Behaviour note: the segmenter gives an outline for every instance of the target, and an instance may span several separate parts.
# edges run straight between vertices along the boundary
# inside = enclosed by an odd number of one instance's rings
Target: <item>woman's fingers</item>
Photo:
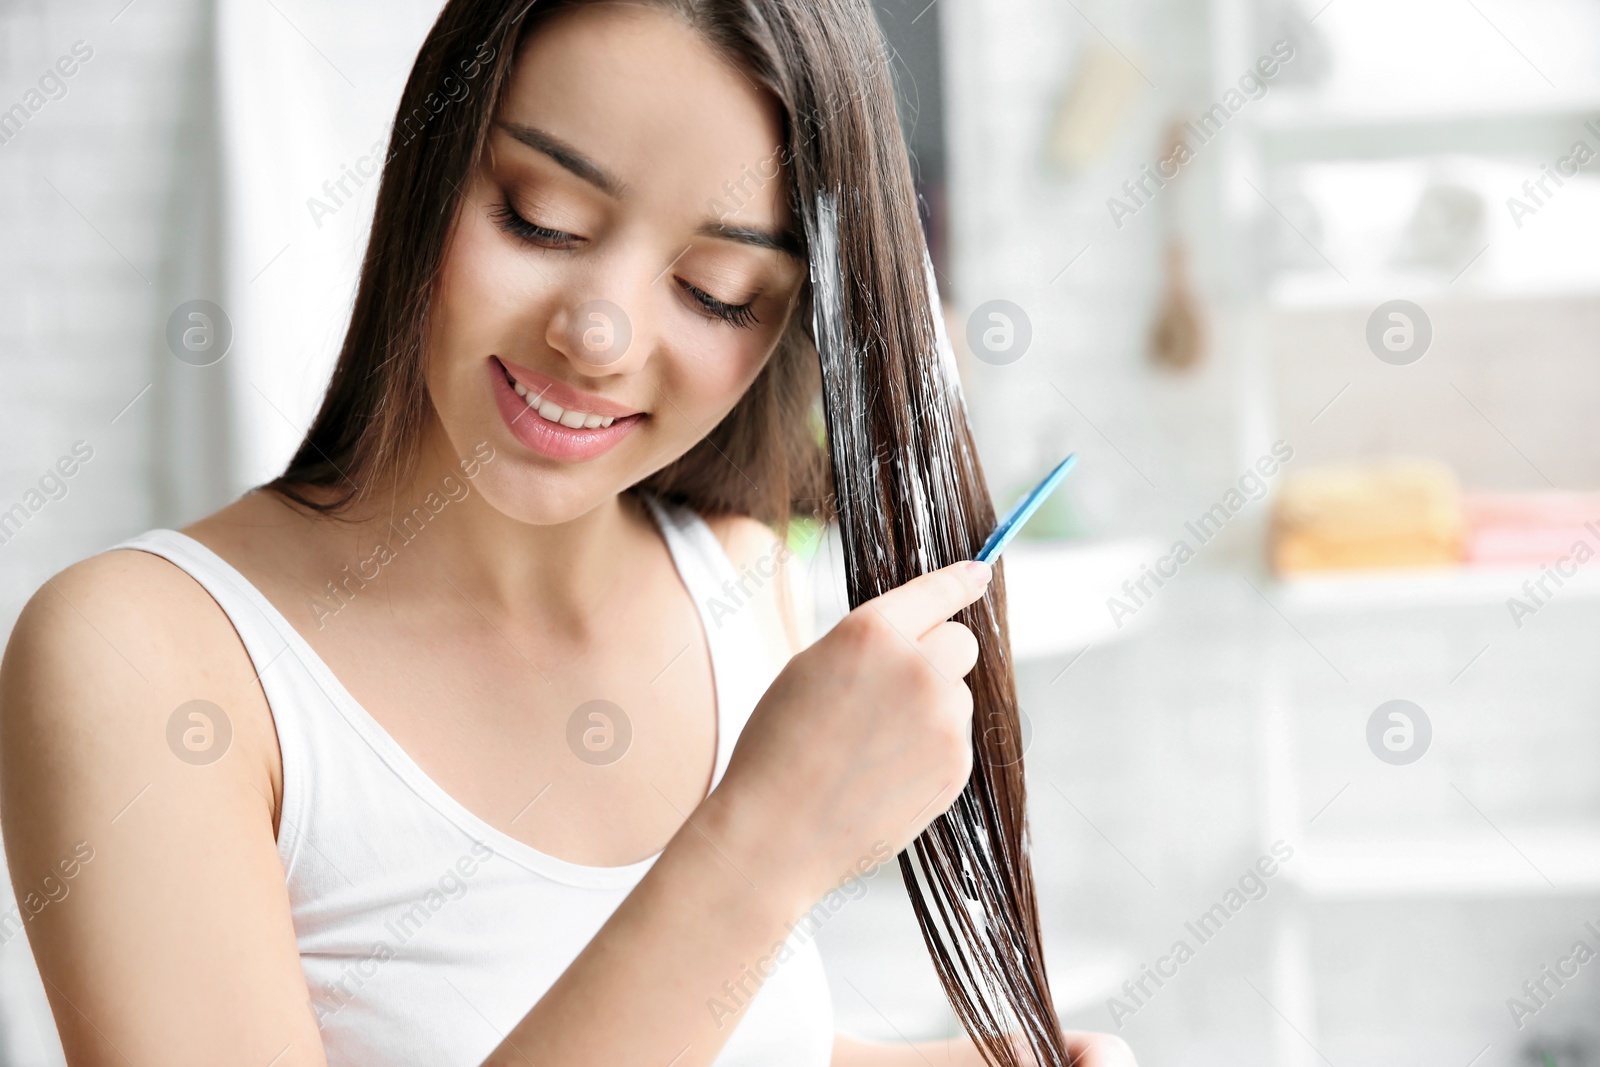
[[[1062,1034],[1073,1059],[1074,1067],[1137,1067],[1133,1052],[1124,1040],[1114,1035],[1102,1033],[1067,1031]]]
[[[872,602],[877,611],[898,631],[912,640],[916,640],[982,595],[992,575],[990,565],[967,560],[924,574],[878,597]]]
[[[958,682],[970,672],[977,660],[979,649],[977,639],[969,628],[962,624],[947,620],[936,625],[923,636],[918,644],[921,651],[942,677],[951,682]]]

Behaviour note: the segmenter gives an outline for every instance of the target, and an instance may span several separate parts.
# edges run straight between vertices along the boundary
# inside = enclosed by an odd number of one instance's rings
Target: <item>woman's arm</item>
[[[579,956],[484,1066],[539,1064],[671,1063],[675,1067],[710,1064],[739,1021],[713,1009],[725,982],[741,978],[788,936],[787,925],[814,903],[793,870],[765,858],[756,838],[771,829],[754,823],[742,824],[739,813],[714,794],[692,814],[656,863]]]
[[[33,948],[69,1062],[76,1067],[236,1063],[280,1067],[320,1067],[325,1061],[299,962],[273,824],[277,753],[271,720],[248,658],[221,610],[198,585],[167,562],[145,553],[117,552],[86,561],[53,578],[29,603],[16,623],[0,672],[0,801],[8,863],[20,910],[0,921],[9,939],[21,925]],[[199,698],[220,706],[233,735],[223,756],[210,764],[184,761],[168,743],[169,723],[178,708]],[[206,723],[180,715],[179,751],[203,757]],[[221,747],[221,723],[212,723],[211,744]]]

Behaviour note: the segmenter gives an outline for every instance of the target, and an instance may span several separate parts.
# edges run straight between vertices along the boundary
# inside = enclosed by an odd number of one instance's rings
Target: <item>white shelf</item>
[[[1140,567],[1159,558],[1165,550],[1155,540],[1126,540],[1054,542],[1015,541],[1002,556],[1013,656],[1018,662],[1066,654],[1088,646],[1122,638],[1147,625],[1153,611],[1142,610],[1117,625],[1106,605],[1109,598],[1122,595],[1121,583],[1139,575]]]
[[[1367,311],[1398,295],[1421,303],[1430,310],[1483,301],[1538,303],[1591,297],[1600,292],[1600,265],[1586,252],[1600,235],[1600,181],[1591,173],[1567,180],[1555,196],[1523,216],[1514,216],[1503,206],[1541,162],[1552,166],[1562,153],[1550,152],[1521,159],[1473,154],[1426,157],[1416,155],[1380,160],[1341,158],[1318,161],[1284,174],[1281,188],[1268,194],[1300,197],[1316,232],[1313,254],[1299,237],[1280,232],[1286,259],[1268,277],[1265,298],[1273,309],[1361,308]],[[1453,251],[1434,250],[1444,260],[1426,263],[1409,259],[1416,251],[1410,231],[1423,197],[1442,182],[1473,198],[1483,214],[1470,233],[1459,233]],[[1258,202],[1251,210],[1270,210]]]
[[[1258,114],[1256,130],[1268,166],[1332,159],[1378,159],[1454,153],[1547,157],[1569,150],[1574,136],[1583,136],[1583,123],[1596,117],[1600,102],[1586,98],[1552,101],[1544,105],[1497,108],[1473,107],[1399,112],[1371,107],[1334,108],[1284,100],[1279,107],[1267,106]]]
[[[1511,302],[1546,302],[1600,296],[1600,271],[1592,271],[1590,276],[1570,275],[1560,278],[1500,279],[1481,284],[1469,271],[1456,285],[1446,273],[1415,271],[1347,281],[1330,272],[1288,271],[1277,274],[1268,286],[1268,304],[1274,311],[1295,312],[1357,308],[1367,311],[1400,293],[1425,304],[1430,309],[1456,304],[1479,304],[1487,300]]]
[[[1494,898],[1600,894],[1600,825],[1530,826],[1503,824],[1504,836],[1490,827],[1412,837],[1366,838],[1314,838],[1296,844],[1295,856],[1282,870],[1312,897],[1330,900],[1460,897]]]
[[[1273,598],[1281,607],[1309,611],[1357,610],[1505,604],[1511,596],[1526,600],[1523,584],[1542,575],[1541,567],[1531,564],[1522,567],[1501,569],[1461,567],[1412,568],[1356,571],[1330,571],[1325,574],[1301,575],[1279,579],[1273,585]],[[1549,584],[1554,596],[1543,598],[1547,604],[1600,597],[1600,568],[1581,568],[1560,587]]]

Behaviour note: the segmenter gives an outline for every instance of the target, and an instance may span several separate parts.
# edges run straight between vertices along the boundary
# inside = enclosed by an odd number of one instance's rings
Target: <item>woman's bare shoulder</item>
[[[194,579],[169,561],[144,551],[112,550],[75,564],[46,581],[19,616],[0,668],[0,802],[10,874],[20,900],[33,898],[39,885],[56,886],[46,903],[30,904],[29,940],[41,972],[57,994],[57,1019],[68,1049],[94,1048],[101,1030],[136,1035],[146,1050],[176,1033],[215,1043],[208,1030],[192,1031],[194,1004],[216,1001],[203,1015],[215,1022],[225,1010],[262,1012],[306,1049],[315,1043],[314,1024],[308,1012],[275,830],[282,786],[271,716],[248,657],[224,611]],[[236,1026],[253,1045],[261,1027]]]
[[[113,635],[120,637],[129,652],[139,652],[144,665],[159,673],[165,668],[170,639],[181,633],[196,652],[228,625],[225,617],[197,581],[171,562],[150,552],[117,548],[75,563],[47,580],[26,604],[12,631],[11,646],[41,653],[63,653],[93,659],[109,654],[121,655],[131,673],[142,674],[138,663],[121,650]],[[97,645],[86,640],[98,633],[101,638]]]
[[[196,578],[162,556],[136,549],[113,549],[85,559],[48,578],[22,610],[12,632],[10,647],[46,656],[55,655],[85,663],[103,658],[120,663],[132,676],[179,676],[198,669],[213,675],[219,666],[213,657],[245,653],[225,613]],[[239,512],[241,501],[203,519],[189,531],[228,521]]]
[[[85,559],[49,578],[31,598],[15,621],[0,669],[0,742],[51,748],[85,736],[165,738],[169,718],[197,699],[225,710],[231,740],[255,785],[276,792],[276,743],[264,697],[249,658],[228,617],[197,580],[168,560],[144,551],[119,548]]]
[[[762,605],[762,629],[782,661],[805,647],[811,640],[810,604],[803,595],[803,583],[797,581],[794,572],[798,561],[782,537],[769,526],[751,517],[742,515],[725,515],[705,519],[706,523],[718,540],[739,578],[737,593],[743,600]]]
[[[764,556],[776,557],[783,554],[781,541],[775,531],[764,523],[749,516],[734,514],[708,517],[704,520],[736,567],[755,564]]]

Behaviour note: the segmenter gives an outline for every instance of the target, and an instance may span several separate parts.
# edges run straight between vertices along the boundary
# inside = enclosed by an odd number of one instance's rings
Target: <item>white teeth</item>
[[[553,401],[543,400],[520,383],[515,383],[514,388],[518,395],[524,398],[529,408],[547,421],[558,423],[569,428],[584,428],[588,429],[610,427],[615,421],[615,417],[603,416],[564,409]]]

